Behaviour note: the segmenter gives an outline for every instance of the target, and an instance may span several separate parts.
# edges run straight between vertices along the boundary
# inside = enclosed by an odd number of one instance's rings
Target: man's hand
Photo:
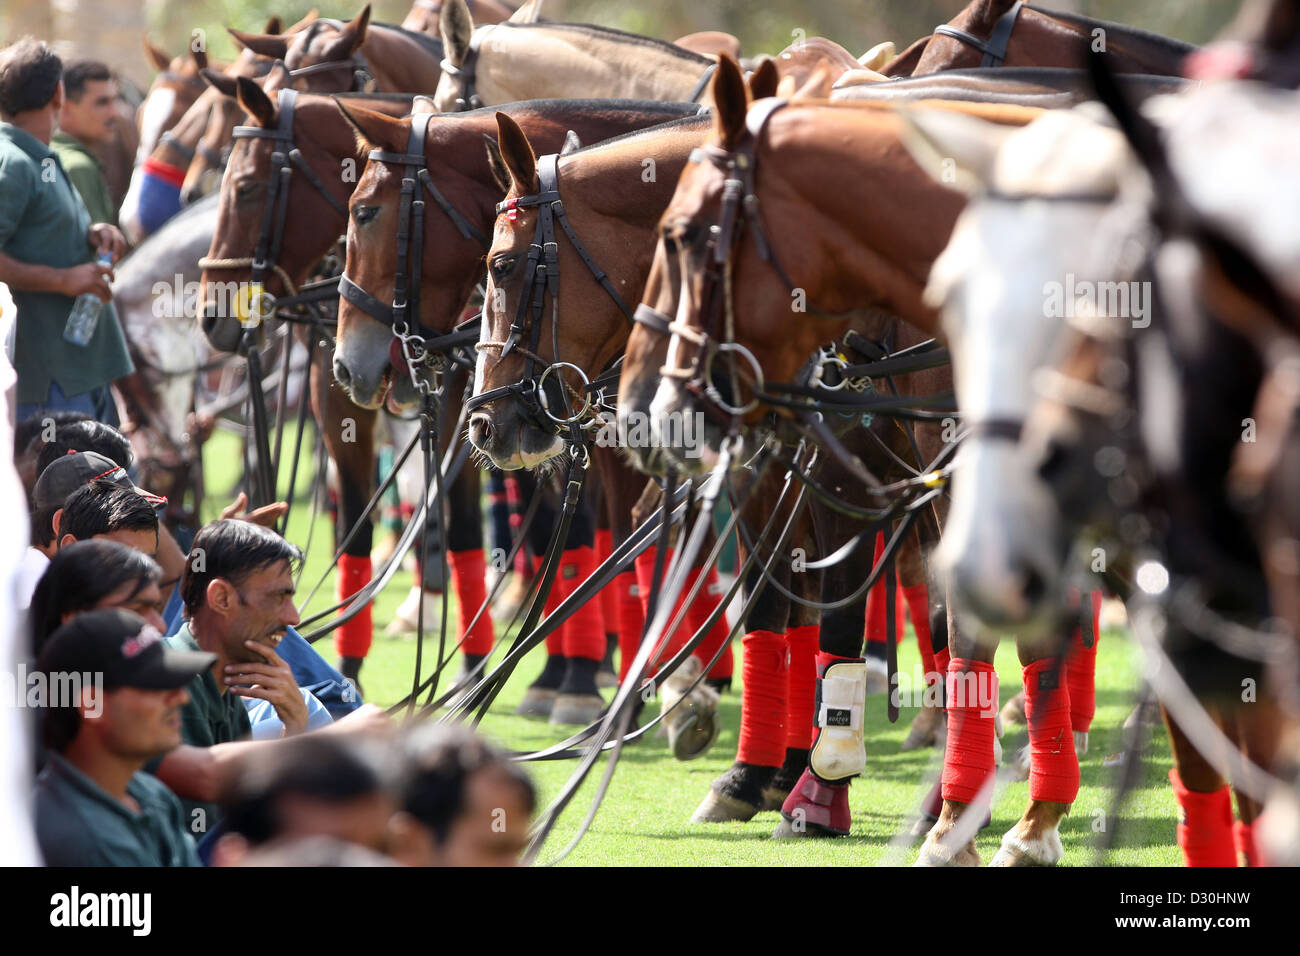
[[[116,226],[106,223],[92,224],[88,232],[88,243],[99,252],[110,251],[114,263],[118,262],[126,254],[127,244],[124,236]]]
[[[241,696],[270,701],[284,725],[286,736],[300,733],[307,729],[308,711],[306,703],[287,663],[265,644],[249,639],[244,645],[265,659],[265,663],[238,662],[227,665],[225,669],[225,684]]]
[[[274,530],[276,523],[287,511],[289,506],[287,502],[277,502],[264,506],[249,513],[245,512],[248,502],[246,493],[241,492],[235,501],[221,512],[220,519],[235,519],[242,520]]]
[[[109,267],[102,266],[95,262],[90,262],[60,270],[61,294],[74,298],[84,293],[94,294],[101,302],[108,303],[112,297],[112,292],[105,277],[112,275],[113,270]]]

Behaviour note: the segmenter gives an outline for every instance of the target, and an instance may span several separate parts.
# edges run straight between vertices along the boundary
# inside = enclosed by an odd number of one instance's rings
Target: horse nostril
[[[476,446],[483,447],[492,440],[494,429],[489,419],[485,416],[475,414],[470,423],[470,440]]]
[[[333,363],[333,371],[335,379],[341,386],[346,387],[350,385],[351,377],[350,371],[341,359],[336,358]]]
[[[1037,606],[1047,593],[1046,581],[1043,575],[1033,568],[1028,568],[1025,572],[1023,587],[1023,594],[1029,606]]]

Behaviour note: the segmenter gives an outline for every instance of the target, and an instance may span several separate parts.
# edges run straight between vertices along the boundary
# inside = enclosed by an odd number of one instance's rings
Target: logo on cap
[[[155,627],[146,624],[139,634],[129,638],[123,643],[121,650],[123,656],[128,659],[133,658],[148,647],[161,640],[161,636]]]

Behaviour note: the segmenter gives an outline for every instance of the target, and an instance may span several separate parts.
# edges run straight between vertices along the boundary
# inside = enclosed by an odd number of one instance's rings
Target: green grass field
[[[726,866],[910,864],[917,854],[914,846],[891,847],[891,841],[916,808],[942,756],[939,751],[900,753],[898,748],[916,711],[904,708],[896,725],[887,721],[884,695],[869,697],[866,736],[869,768],[851,787],[852,835],[838,840],[773,841],[769,838],[780,817],[766,812],[745,824],[693,825],[688,819],[712,782],[734,759],[740,715],[739,681],[721,704],[723,732],[707,755],[689,763],[674,761],[663,740],[650,739],[625,748],[608,794],[588,834],[564,862],[571,865],[693,865]],[[1139,784],[1130,795],[1118,821],[1109,818],[1114,770],[1102,766],[1105,757],[1122,749],[1120,725],[1131,708],[1136,678],[1136,650],[1124,632],[1108,631],[1102,634],[1097,661],[1097,709],[1088,753],[1081,758],[1082,786],[1072,811],[1061,826],[1066,865],[1093,865],[1101,829],[1119,826],[1117,840],[1105,863],[1111,866],[1177,866],[1182,860],[1174,841],[1176,805],[1166,778],[1170,762],[1164,729],[1155,729]],[[361,675],[368,700],[387,706],[410,691],[416,652],[415,638],[387,636],[383,629],[411,586],[411,574],[404,569],[378,598],[374,609],[375,641]],[[485,732],[506,747],[528,752],[568,737],[568,729],[511,715],[516,703],[541,666],[540,659],[523,663],[483,724]],[[238,439],[229,433],[217,433],[204,450],[210,517],[226,502],[241,467]],[[1028,784],[1011,782],[997,792],[992,822],[976,842],[986,863],[996,851],[1002,835],[1018,819],[1028,800]],[[605,764],[602,759],[560,821],[540,858],[552,860],[575,834]],[[328,565],[334,551],[328,519],[322,513],[312,536],[299,594],[301,600]],[[576,760],[529,764],[545,805],[574,771]],[[1019,690],[1022,678],[1013,645],[999,650],[997,661],[1003,702]],[[296,505],[287,535],[302,548],[307,544],[310,507],[302,500]],[[302,610],[303,616],[333,603],[333,575]],[[919,670],[915,640],[910,635],[900,647],[900,671]],[[1024,727],[1009,727],[1002,744],[1008,761],[1027,740]],[[426,677],[437,652],[437,634],[424,647]],[[320,648],[332,660],[332,646]]]

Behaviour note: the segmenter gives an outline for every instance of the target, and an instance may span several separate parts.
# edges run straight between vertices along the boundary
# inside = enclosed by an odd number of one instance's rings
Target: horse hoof
[[[618,688],[619,684],[618,676],[613,671],[599,670],[596,676],[596,683],[599,688],[606,689]]]
[[[689,820],[693,823],[742,822],[752,819],[760,808],[741,800],[720,793],[711,789]]]
[[[1021,691],[1011,698],[1003,707],[999,713],[1004,724],[1022,724],[1026,722],[1024,693]]]
[[[1004,834],[1001,846],[989,865],[995,867],[1055,866],[1064,856],[1063,848],[1058,831],[1053,829],[1036,840],[1028,841],[1015,836],[1014,831]]]
[[[716,740],[720,731],[720,725],[716,711],[694,712],[687,720],[673,725],[668,729],[668,738],[674,757],[680,761],[692,760],[705,754]]]
[[[599,695],[587,694],[557,694],[549,720],[551,724],[577,725],[584,726],[594,723],[605,710],[606,704]]]
[[[558,695],[557,691],[551,688],[529,687],[520,703],[514,711],[515,715],[534,717],[548,717],[552,714]]]
[[[913,866],[918,867],[978,867],[983,864],[972,840],[955,852],[937,840],[927,837]]]
[[[774,839],[847,836],[851,829],[851,816],[848,801],[849,782],[827,783],[815,776],[810,769],[805,769],[781,809],[782,823],[773,834]]]
[[[900,751],[908,751],[935,746],[938,742],[941,734],[944,729],[944,715],[941,709],[933,707],[924,707],[912,722],[907,736],[900,747]]]

